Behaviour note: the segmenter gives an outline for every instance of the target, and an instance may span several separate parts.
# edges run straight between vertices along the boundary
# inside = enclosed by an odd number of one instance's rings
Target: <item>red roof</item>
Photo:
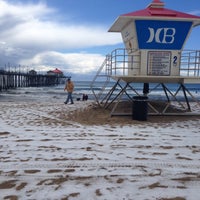
[[[62,71],[56,68],[56,69],[52,71],[55,73],[60,74],[64,73]]]
[[[122,15],[123,16],[143,17],[141,16],[150,17],[169,17],[180,18],[195,19],[199,19],[200,21],[200,16],[197,16],[181,12],[164,8],[162,7],[158,8],[156,7],[152,7],[150,6],[145,9],[129,13]]]
[[[125,25],[131,21],[133,19],[142,19],[146,18],[151,19],[159,18],[171,20],[177,19],[178,20],[183,20],[192,21],[194,26],[200,25],[200,16],[197,16],[181,12],[164,8],[164,3],[159,0],[153,0],[153,1],[146,9],[135,11],[130,13],[124,14],[118,17],[118,18],[109,30],[111,32],[121,32],[121,31]]]

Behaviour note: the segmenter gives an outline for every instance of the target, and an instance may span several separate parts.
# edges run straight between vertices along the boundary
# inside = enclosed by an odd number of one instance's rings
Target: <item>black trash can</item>
[[[133,100],[132,115],[132,119],[134,120],[145,121],[147,120],[148,110],[148,97],[146,96],[135,96],[134,98],[133,96]]]

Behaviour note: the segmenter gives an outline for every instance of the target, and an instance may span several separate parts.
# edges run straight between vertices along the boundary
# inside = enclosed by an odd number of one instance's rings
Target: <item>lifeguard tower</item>
[[[200,25],[200,16],[196,16],[181,12],[164,8],[164,3],[159,0],[154,0],[146,9],[133,12],[119,16],[109,30],[109,32],[120,32],[125,46],[125,49],[116,49],[109,54],[98,71],[91,85],[92,90],[98,104],[106,108],[112,105],[111,115],[120,115],[129,113],[116,112],[118,105],[123,101],[133,102],[133,96],[141,97],[146,96],[148,97],[149,114],[156,115],[186,115],[191,114],[191,103],[200,106],[199,100],[195,96],[189,89],[188,84],[200,84],[200,50],[183,50],[184,46],[191,32],[194,27]],[[94,90],[95,84],[98,80],[104,80],[102,87],[99,93]],[[164,94],[165,99],[159,99],[160,93]],[[172,89],[171,85],[177,85],[176,89]],[[182,98],[179,97],[180,92],[183,92]],[[143,88],[139,87],[139,83],[143,85]]]

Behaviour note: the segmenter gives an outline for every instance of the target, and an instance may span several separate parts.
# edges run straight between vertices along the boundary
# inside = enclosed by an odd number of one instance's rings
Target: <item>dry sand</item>
[[[1,143],[0,148],[1,163],[0,168],[0,198],[12,200],[29,199],[54,200],[58,199],[67,200],[75,199],[80,200],[84,199],[93,200],[168,200],[197,200],[200,183],[199,163],[200,145],[200,133],[199,117],[172,117],[150,116],[147,121],[138,121],[132,120],[131,116],[117,117],[110,117],[110,111],[98,107],[90,102],[78,102],[74,105],[65,105],[58,103],[9,102],[11,103],[1,103],[0,118],[1,127],[0,134]]]
[[[67,120],[71,120],[82,124],[89,125],[121,125],[119,126],[138,124],[145,124],[145,123],[153,125],[154,124],[162,126],[163,125],[174,122],[182,122],[190,120],[196,120],[200,119],[200,116],[187,116],[182,115],[168,116],[160,116],[162,115],[154,116],[149,116],[147,117],[147,121],[141,121],[133,120],[131,115],[117,116],[111,116],[111,109],[105,109],[101,107],[96,104],[92,104],[87,107],[81,110],[77,110],[70,114],[70,115],[66,114],[65,116]]]

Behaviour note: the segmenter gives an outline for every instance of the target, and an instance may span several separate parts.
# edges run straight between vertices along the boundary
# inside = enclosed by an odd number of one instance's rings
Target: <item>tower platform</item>
[[[119,80],[119,79],[125,82],[130,83],[164,83],[171,83],[188,84],[200,84],[200,77],[196,77],[178,76],[168,76],[170,77],[164,76],[158,76],[160,77],[154,76],[111,76],[111,78],[115,80]]]

